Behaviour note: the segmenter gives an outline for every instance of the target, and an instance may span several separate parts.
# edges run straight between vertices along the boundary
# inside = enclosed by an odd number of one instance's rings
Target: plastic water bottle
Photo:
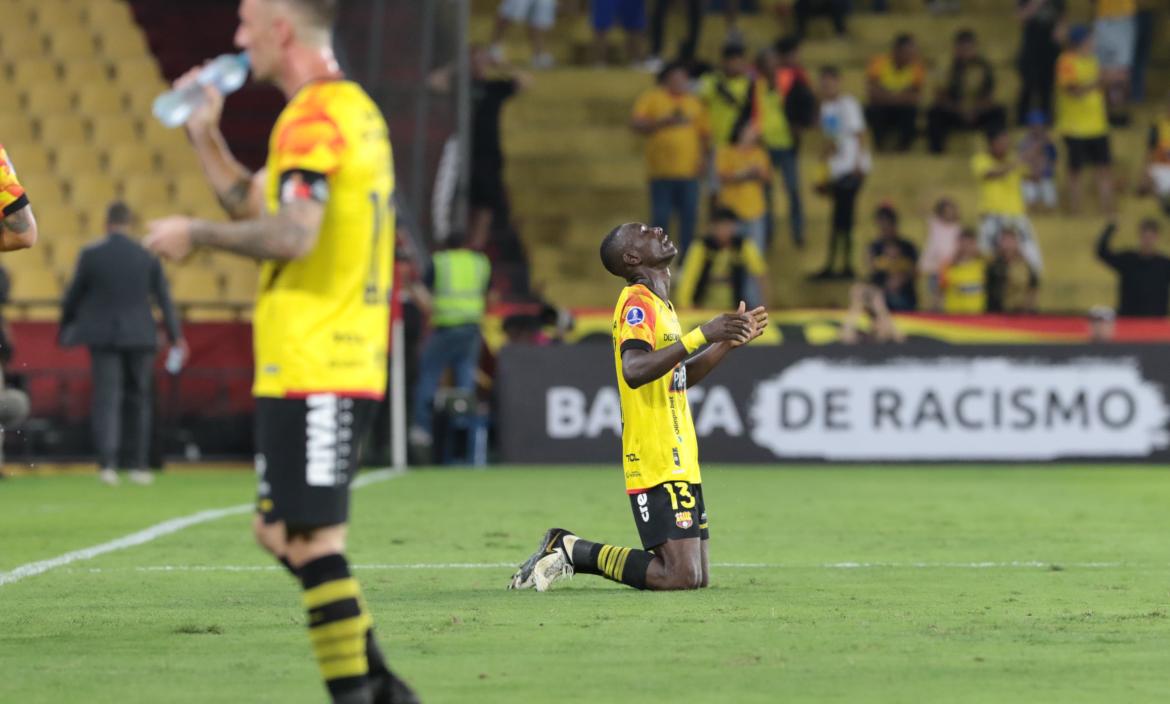
[[[164,366],[166,371],[173,376],[178,374],[182,369],[185,361],[183,352],[181,348],[177,346],[171,346],[165,360]]]
[[[227,95],[239,89],[246,81],[250,66],[249,56],[245,53],[221,55],[210,62],[199,72],[194,82],[181,88],[173,89],[157,97],[153,104],[153,114],[163,125],[172,128],[184,125],[205,99],[203,87],[209,85],[216,87],[222,94]]]

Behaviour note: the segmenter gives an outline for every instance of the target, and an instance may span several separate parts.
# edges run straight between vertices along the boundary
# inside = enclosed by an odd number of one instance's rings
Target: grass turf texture
[[[1170,503],[1170,473],[1146,468],[784,469],[708,467],[706,487],[715,563],[767,563],[767,567],[715,567],[710,590],[694,593],[644,594],[585,575],[548,594],[504,592],[510,568],[385,568],[386,564],[519,563],[551,524],[567,527],[591,539],[634,545],[636,538],[618,470],[611,468],[415,472],[355,492],[350,556],[361,580],[391,661],[429,702],[781,702],[1038,702],[1165,701],[1170,661],[1166,508]],[[307,643],[297,588],[284,572],[271,568],[250,541],[247,516],[234,516],[0,587],[0,702],[45,702],[321,702],[325,699]],[[167,518],[248,501],[254,480],[248,473],[184,471],[163,476],[156,486],[105,488],[92,475],[14,479],[0,484],[0,571],[128,534]],[[251,566],[256,570],[155,571],[158,566],[204,567]],[[852,568],[826,566],[847,561],[870,565]],[[1042,567],[1002,565],[1037,560]]]

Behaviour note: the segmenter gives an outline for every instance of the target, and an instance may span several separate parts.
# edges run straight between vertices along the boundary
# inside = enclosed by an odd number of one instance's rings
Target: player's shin
[[[596,574],[638,589],[647,589],[647,573],[654,558],[653,554],[646,551],[592,542],[573,536],[565,539],[566,547],[575,572],[579,574]]]
[[[367,658],[367,644],[373,622],[365,607],[358,583],[351,575],[345,557],[339,554],[332,554],[314,559],[301,567],[300,574],[304,590],[303,602],[308,615],[308,624],[311,643],[324,681],[335,703],[364,703],[372,701],[368,678],[370,664]]]

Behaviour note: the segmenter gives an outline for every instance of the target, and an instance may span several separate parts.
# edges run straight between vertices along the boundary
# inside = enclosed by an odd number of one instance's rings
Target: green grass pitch
[[[429,702],[1165,702],[1170,681],[1170,473],[1154,468],[710,468],[704,474],[711,529],[712,587],[699,593],[641,593],[585,575],[547,594],[505,592],[512,565],[528,555],[547,526],[560,525],[591,539],[634,545],[637,538],[617,468],[510,468],[417,471],[363,488],[354,497],[351,556],[393,664]],[[248,515],[239,513],[0,587],[0,703],[317,703],[325,701],[305,635],[297,587],[252,546]],[[154,487],[101,487],[93,476],[32,476],[0,481],[0,572],[124,536],[170,518],[248,502],[254,485],[250,473],[209,470],[168,473]]]

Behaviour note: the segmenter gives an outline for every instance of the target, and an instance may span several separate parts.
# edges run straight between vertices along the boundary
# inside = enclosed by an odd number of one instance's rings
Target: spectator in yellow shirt
[[[1015,232],[1019,240],[1019,247],[1032,266],[1039,271],[1042,267],[1041,254],[1027,213],[1022,184],[1027,168],[1017,157],[1012,148],[1009,132],[1002,130],[988,134],[988,151],[976,154],[971,161],[971,169],[979,184],[979,242],[985,252],[994,251],[1003,232],[1010,229]]]
[[[696,93],[705,106],[711,128],[711,141],[716,152],[722,146],[734,143],[735,128],[748,109],[752,91],[752,78],[749,74],[745,48],[739,43],[728,43],[723,47],[721,66],[702,75],[699,80]],[[717,193],[721,185],[717,174],[713,171],[708,174],[711,194]],[[712,157],[711,165],[715,164]]]
[[[710,138],[710,129],[706,111],[700,100],[689,91],[689,78],[684,63],[674,62],[663,69],[658,76],[657,86],[640,96],[633,109],[631,127],[636,133],[647,136],[645,149],[651,204],[651,224],[669,231],[672,213],[678,216],[677,238],[681,256],[694,238],[699,200],[699,177],[703,169]]]
[[[720,67],[701,76],[698,83],[697,94],[706,107],[711,127],[712,141],[716,147],[732,143],[735,127],[748,104],[752,79],[748,72],[749,66],[744,46],[737,43],[729,43],[723,47]]]
[[[738,220],[735,213],[725,208],[719,208],[712,215],[710,234],[691,248],[684,261],[676,299],[681,307],[700,307],[721,308],[738,306],[739,301],[746,301],[749,306],[764,305],[769,299],[766,264],[762,253],[752,240],[736,234]]]
[[[875,147],[881,150],[891,136],[896,137],[895,145],[898,151],[907,151],[912,145],[917,135],[917,122],[921,92],[925,78],[925,68],[919,56],[915,40],[911,34],[899,34],[895,39],[891,53],[878,55],[870,61],[866,71],[867,83],[867,97],[866,118],[873,131]]]
[[[717,171],[721,186],[718,196],[718,205],[727,208],[736,214],[739,225],[738,234],[752,240],[761,251],[766,251],[766,202],[765,193],[770,181],[770,164],[769,157],[759,144],[759,132],[749,123],[744,123],[736,129],[734,145],[719,146],[716,159]]]
[[[1070,29],[1068,36],[1068,48],[1057,60],[1057,131],[1063,136],[1066,147],[1069,172],[1069,208],[1076,211],[1083,197],[1083,171],[1086,166],[1092,166],[1096,173],[1099,199],[1102,210],[1111,215],[1114,211],[1114,188],[1111,166],[1112,161],[1109,137],[1109,129],[1099,63],[1093,52],[1092,36],[1087,26],[1077,25]]]
[[[940,287],[942,294],[942,311],[948,314],[981,314],[985,312],[987,303],[986,281],[988,263],[980,252],[975,230],[964,227],[959,236],[955,258],[942,270],[940,277]]]

